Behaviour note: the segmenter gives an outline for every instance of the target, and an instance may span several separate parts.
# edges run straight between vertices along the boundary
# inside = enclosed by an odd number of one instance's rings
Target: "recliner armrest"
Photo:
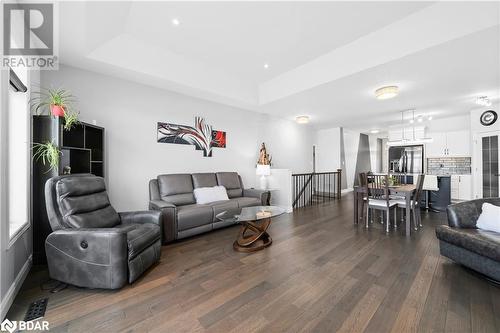
[[[150,210],[148,211],[122,212],[119,212],[120,219],[122,224],[139,223],[153,223],[161,226],[162,222],[162,216],[160,211],[155,211]]]
[[[243,192],[243,196],[246,197],[252,197],[257,198],[261,200],[262,205],[267,205],[268,200],[270,193],[268,190],[256,189],[244,189]]]
[[[52,232],[47,238],[45,243],[50,275],[55,279],[84,287],[117,289],[121,287],[127,283],[128,261],[128,253],[126,233],[116,228],[90,228],[88,229],[65,229]]]
[[[149,203],[149,209],[154,210],[161,211],[162,215],[162,242],[167,243],[172,241],[176,239],[178,231],[177,228],[177,212],[176,207],[174,204],[161,200],[151,200]]]
[[[151,200],[149,203],[149,208],[155,210],[160,210],[166,208],[175,208],[177,207],[173,204],[162,200]]]

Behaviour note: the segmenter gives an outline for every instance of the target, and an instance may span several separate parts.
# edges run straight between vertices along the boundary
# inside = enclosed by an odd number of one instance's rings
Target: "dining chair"
[[[368,200],[367,173],[359,173],[358,177],[360,190],[359,189],[358,196],[358,201],[356,204],[359,206],[357,207],[361,206],[360,212],[361,212],[360,216],[358,216],[358,221],[355,223],[357,223],[365,218],[365,204],[366,206]]]
[[[414,228],[416,231],[420,227],[422,227],[421,221],[420,206],[420,201],[425,175],[423,174],[419,174],[417,180],[416,185],[416,189],[410,201],[410,206],[412,217],[413,215]],[[405,199],[396,199],[397,207],[406,210],[406,203]],[[403,212],[402,217],[406,216]]]
[[[394,208],[394,218],[396,218],[396,212],[397,202],[389,197],[389,179],[388,175],[375,175],[369,174],[365,176],[367,180],[362,182],[366,184],[365,188],[367,193],[367,200],[365,220],[367,229],[369,226],[369,221],[370,209],[380,210],[385,214],[386,232],[388,233],[390,229],[390,212],[391,208]]]

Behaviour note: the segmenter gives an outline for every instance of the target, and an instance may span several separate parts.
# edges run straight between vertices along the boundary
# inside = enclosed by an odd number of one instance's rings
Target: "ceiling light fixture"
[[[375,91],[375,95],[377,99],[382,100],[389,99],[394,97],[398,95],[399,89],[397,86],[387,86],[379,88]]]
[[[377,129],[373,129],[369,132],[372,134],[378,134],[379,132],[379,130]]]
[[[171,20],[172,24],[172,25],[177,26],[181,25],[180,24],[180,23],[179,19],[175,18]]]
[[[483,106],[491,106],[492,104],[491,102],[487,96],[481,96],[476,98],[476,104]]]
[[[265,63],[264,66],[265,69],[268,69],[269,68],[269,64],[267,63]]]
[[[412,112],[412,117],[410,123],[414,124],[415,114],[415,110],[409,110],[407,111],[401,111],[401,134],[402,138],[398,140],[391,140],[387,141],[387,146],[399,146],[412,145],[423,144],[433,142],[433,138],[425,137],[417,138],[415,125],[412,126],[412,139],[405,138],[405,133],[404,116],[405,112]]]
[[[430,121],[434,118],[432,116],[428,116],[428,120]]]
[[[423,122],[423,117],[422,116],[418,116],[417,118],[417,122],[421,122],[419,123]]]
[[[309,118],[310,120],[309,116],[308,116],[302,115],[304,116],[297,116],[295,119],[298,124],[305,124],[309,123]]]

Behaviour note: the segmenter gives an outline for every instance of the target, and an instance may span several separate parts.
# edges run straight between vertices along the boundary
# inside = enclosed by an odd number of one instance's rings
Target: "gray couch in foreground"
[[[80,175],[60,176],[49,179],[45,186],[46,209],[51,227],[53,231],[46,239],[45,246],[50,277],[59,281],[81,287],[115,289],[123,287],[127,282],[131,283],[152,265],[159,261],[161,249],[161,213],[150,211],[128,212],[117,213],[110,204],[106,191],[104,179],[92,175],[82,174]]]
[[[465,266],[483,274],[497,281],[500,281],[500,233],[483,230],[476,228],[476,222],[482,211],[482,204],[486,202],[495,205],[500,206],[500,198],[489,198],[485,199],[478,199],[459,203],[448,206],[447,210],[448,216],[448,226],[437,226],[436,233],[440,243],[440,250],[441,254]]]
[[[250,189],[244,189],[241,177],[235,172],[219,172],[215,173],[173,174],[160,175],[156,178],[149,181],[149,193],[150,197],[149,208],[163,212],[163,239],[164,243],[206,232],[233,224],[229,222],[224,222],[217,220],[216,215],[226,210],[254,206],[266,205],[269,197],[269,192],[264,190]],[[215,202],[207,204],[197,204],[193,192],[195,188],[206,187],[225,186],[229,200]]]

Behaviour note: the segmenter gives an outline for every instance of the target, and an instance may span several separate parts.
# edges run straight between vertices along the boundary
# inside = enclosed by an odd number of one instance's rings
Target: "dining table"
[[[404,197],[406,204],[405,215],[406,217],[404,233],[406,237],[411,235],[411,201],[414,194],[416,190],[416,184],[400,184],[398,185],[392,185],[388,186],[390,193],[399,196]],[[359,186],[354,186],[354,222],[356,225],[359,221],[359,206],[360,200],[363,200],[363,195],[366,195],[363,187]]]

